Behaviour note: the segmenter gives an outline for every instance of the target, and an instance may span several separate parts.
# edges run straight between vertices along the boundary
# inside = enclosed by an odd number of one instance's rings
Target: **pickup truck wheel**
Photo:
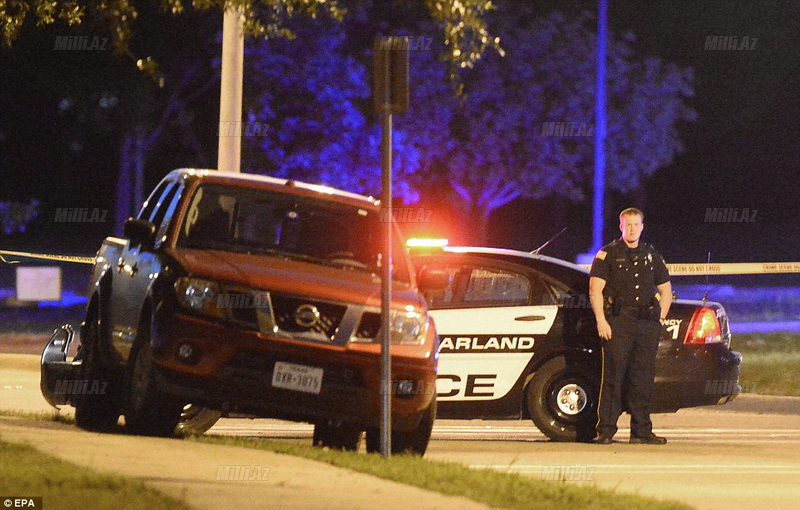
[[[554,441],[587,441],[594,437],[594,426],[596,421],[597,389],[591,378],[581,372],[569,369],[564,358],[556,358],[546,363],[536,371],[528,387],[526,398],[529,413],[534,423],[541,432]]]
[[[71,398],[75,409],[75,417],[76,425],[82,429],[99,432],[109,432],[115,429],[119,417],[121,413],[119,383],[102,364],[97,350],[100,334],[100,323],[95,311],[87,316],[82,332],[81,345],[76,357],[81,363],[78,373],[78,381],[86,381],[78,387],[82,390]]]
[[[167,437],[173,436],[184,406],[159,390],[156,384],[152,348],[150,341],[150,324],[141,324],[139,330],[141,336],[134,349],[129,372],[127,399],[127,403],[125,411],[125,426],[128,433],[139,435]]]
[[[350,451],[357,451],[359,446],[362,430],[350,424],[343,423],[338,425],[334,425],[329,423],[318,423],[314,425],[313,446],[320,447],[327,447],[332,449]]]
[[[437,404],[435,399],[423,413],[419,424],[416,429],[409,431],[401,431],[393,430],[391,437],[391,454],[409,454],[422,456],[426,451],[429,443],[436,414]],[[368,453],[381,453],[380,436],[380,430],[377,428],[371,428],[367,430],[367,449]]]
[[[211,428],[221,417],[221,412],[200,406],[196,404],[188,404],[183,407],[178,424],[175,431],[179,435],[183,436],[194,435],[201,435]]]

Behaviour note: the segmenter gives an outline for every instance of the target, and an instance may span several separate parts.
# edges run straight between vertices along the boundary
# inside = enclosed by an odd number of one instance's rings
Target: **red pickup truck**
[[[67,360],[71,329],[58,330],[43,354],[42,392],[52,405],[71,404],[76,408],[76,424],[84,429],[112,431],[123,414],[126,429],[134,434],[172,436],[185,406],[314,423],[314,444],[345,449],[356,449],[365,430],[368,450],[379,451],[380,393],[380,250],[382,234],[380,207],[375,199],[326,187],[261,176],[182,168],[167,175],[148,198],[137,218],[126,221],[123,238],[106,238],[96,256],[87,310],[75,359]],[[419,289],[438,286],[436,274],[415,273],[400,238],[395,236],[391,322],[392,404],[392,451],[425,453],[436,412],[435,386],[438,338]]]

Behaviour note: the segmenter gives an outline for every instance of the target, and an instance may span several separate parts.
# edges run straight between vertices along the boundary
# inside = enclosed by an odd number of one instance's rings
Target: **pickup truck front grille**
[[[298,297],[272,294],[272,306],[275,323],[282,332],[292,333],[322,335],[329,341],[333,341],[337,331],[347,310],[347,306]]]
[[[381,327],[381,314],[372,312],[365,312],[363,315],[356,332],[356,338],[364,340],[372,340],[377,338]]]

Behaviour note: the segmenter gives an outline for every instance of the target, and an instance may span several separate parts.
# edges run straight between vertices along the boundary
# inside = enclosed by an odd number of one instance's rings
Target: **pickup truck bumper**
[[[69,348],[74,338],[74,330],[68,323],[55,330],[44,349],[41,358],[41,378],[40,387],[45,400],[54,407],[70,404],[72,393],[78,385],[76,382],[81,361],[67,361]]]
[[[380,377],[379,346],[374,344],[353,344],[341,346],[275,337],[250,330],[242,330],[196,317],[177,313],[156,321],[153,340],[158,383],[164,391],[185,401],[226,412],[234,412],[296,421],[350,423],[366,428],[380,426]],[[393,346],[392,361],[393,396],[392,401],[392,427],[398,430],[410,430],[416,428],[423,413],[435,398],[435,359],[430,348],[436,336],[431,330],[431,336],[423,346]],[[321,384],[313,389],[288,389],[274,386],[273,379],[276,363],[290,364],[308,369],[321,378]]]

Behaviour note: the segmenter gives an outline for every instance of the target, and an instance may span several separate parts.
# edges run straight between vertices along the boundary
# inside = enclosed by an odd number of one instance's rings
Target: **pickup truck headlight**
[[[410,344],[417,345],[423,343],[427,333],[427,317],[410,308],[405,311],[393,311],[390,316],[391,332],[391,342],[395,344]]]
[[[195,312],[212,317],[221,319],[225,317],[225,311],[219,306],[218,299],[220,292],[219,285],[214,282],[198,278],[182,277],[175,284],[177,298],[181,305]]]
[[[429,328],[429,319],[426,314],[422,314],[415,310],[413,306],[409,306],[406,310],[395,310],[390,312],[390,339],[392,344],[418,345],[424,343]],[[381,343],[381,318],[380,313],[370,311],[364,314],[356,333],[351,338],[350,342],[365,343]]]

